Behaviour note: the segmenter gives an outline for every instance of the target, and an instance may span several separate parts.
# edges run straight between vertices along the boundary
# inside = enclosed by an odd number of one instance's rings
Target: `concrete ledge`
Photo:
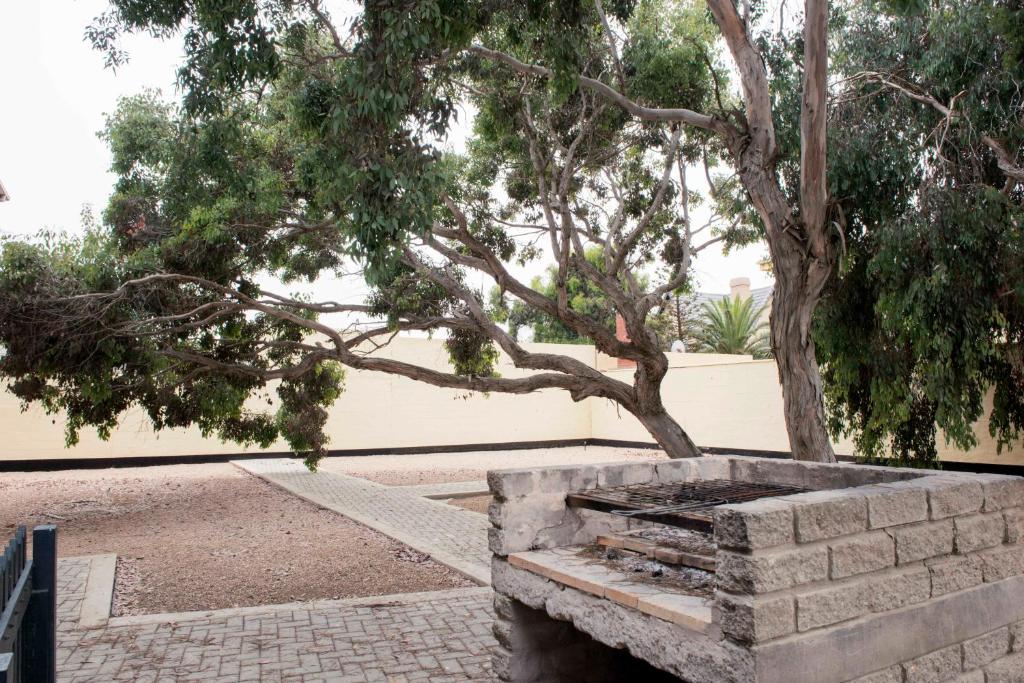
[[[688,594],[669,588],[634,581],[628,576],[587,558],[580,558],[577,554],[578,548],[560,548],[550,550],[515,553],[508,556],[509,565],[540,575],[556,583],[589,593],[599,598],[606,598],[627,607],[631,607],[651,616],[665,620],[693,631],[705,634],[712,634],[712,599]]]
[[[490,494],[486,480],[478,481],[452,482],[445,483],[403,486],[396,487],[403,491],[431,499],[439,500],[454,499],[479,496]]]
[[[130,626],[226,619],[230,617],[264,615],[282,611],[340,609],[351,607],[386,607],[480,595],[489,595],[493,592],[488,587],[473,587],[436,591],[371,596],[333,600],[319,600],[203,611],[138,615],[111,618],[107,624],[111,627]]]
[[[785,683],[806,680],[812,671],[814,681],[847,681],[970,639],[1024,619],[1024,575],[951,594],[911,606],[858,619],[836,627],[789,637],[754,647],[757,682]]]
[[[89,561],[89,574],[86,582],[85,593],[80,608],[79,627],[85,629],[100,628],[108,625],[111,615],[113,594],[116,572],[116,554],[103,554],[86,557]]]

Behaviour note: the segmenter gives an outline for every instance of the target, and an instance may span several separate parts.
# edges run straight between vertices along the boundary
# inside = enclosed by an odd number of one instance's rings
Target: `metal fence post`
[[[25,633],[27,653],[24,664],[25,680],[43,683],[55,683],[56,675],[56,578],[57,556],[57,529],[55,525],[41,525],[33,528],[32,594],[26,618],[28,622]]]

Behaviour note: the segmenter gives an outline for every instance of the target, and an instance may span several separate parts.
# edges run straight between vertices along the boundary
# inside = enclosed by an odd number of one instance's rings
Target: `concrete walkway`
[[[311,472],[299,461],[287,459],[261,459],[232,462],[238,467],[319,506],[332,510],[383,533],[445,564],[482,585],[490,583],[490,554],[487,543],[487,531],[490,525],[486,515],[455,507],[424,497],[424,492],[446,494],[450,489],[443,487],[411,487],[387,486],[359,478],[331,472]]]
[[[490,589],[479,588],[198,612],[110,618],[105,625],[88,629],[79,622],[96,580],[90,574],[103,564],[94,558],[63,558],[58,565],[58,682],[63,683],[104,683],[110,681],[166,682],[181,681],[299,683],[334,683],[380,681],[490,681],[490,650],[493,645]]]

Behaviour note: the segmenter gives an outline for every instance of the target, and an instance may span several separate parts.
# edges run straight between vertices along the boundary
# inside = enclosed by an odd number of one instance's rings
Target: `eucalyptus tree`
[[[974,1],[898,2],[850,5],[837,23],[833,61],[837,73],[832,132],[831,192],[846,216],[846,254],[819,315],[815,333],[825,360],[828,404],[834,432],[853,434],[860,453],[926,464],[936,459],[939,430],[954,445],[967,449],[978,443],[973,423],[987,416],[988,428],[1000,448],[1016,441],[1024,421],[1024,100],[1024,8],[1018,2]]]
[[[109,431],[129,404],[144,405],[156,427],[194,424],[227,438],[265,442],[282,433],[298,451],[323,452],[325,407],[339,391],[341,366],[396,374],[443,387],[509,393],[563,388],[576,400],[597,396],[615,401],[637,416],[670,456],[696,455],[699,450],[663,407],[658,390],[668,366],[657,336],[645,323],[666,296],[685,287],[693,255],[730,232],[693,237],[685,167],[703,156],[730,166],[764,229],[777,279],[771,325],[793,455],[801,459],[831,459],[810,321],[839,249],[826,192],[826,0],[807,0],[801,66],[798,184],[788,187],[777,171],[779,158],[774,103],[795,94],[775,91],[749,7],[722,0],[700,5],[653,0],[490,2],[475,0],[368,0],[350,21],[334,20],[319,0],[115,0],[87,34],[114,67],[124,59],[117,38],[130,31],[183,37],[182,110],[144,99],[127,101],[106,128],[119,181],[101,227],[80,240],[7,244],[3,252],[0,336],[6,348],[2,369],[21,398],[68,411],[70,438],[86,423]],[[633,384],[617,381],[567,356],[529,352],[500,327],[471,281],[480,273],[494,281],[503,294],[552,317],[608,354],[636,362]],[[373,291],[367,303],[314,302],[262,288],[260,275],[312,279],[349,261],[359,262]],[[443,372],[364,352],[398,330],[445,330],[454,372]],[[624,320],[629,342],[570,304],[567,285],[571,271],[602,291]],[[538,292],[516,277],[510,264],[535,258],[543,248],[557,264],[554,296]],[[439,154],[437,147],[465,99],[477,110],[466,155]],[[278,380],[281,407],[276,417],[250,411],[245,400]],[[383,323],[355,334],[327,324],[324,314],[379,315]],[[494,373],[495,345],[531,375],[506,379]],[[735,96],[714,52],[720,36],[734,63],[739,85]],[[637,273],[657,263],[663,275],[643,288]],[[601,267],[586,260],[589,247],[601,251]]]

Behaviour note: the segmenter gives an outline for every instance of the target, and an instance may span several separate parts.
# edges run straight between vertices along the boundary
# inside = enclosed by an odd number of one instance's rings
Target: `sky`
[[[0,180],[12,199],[0,204],[0,234],[32,235],[43,229],[79,231],[82,208],[89,205],[100,214],[116,180],[109,170],[110,156],[104,142],[95,135],[103,126],[105,113],[113,112],[120,97],[133,95],[147,88],[160,89],[168,98],[176,98],[175,71],[181,55],[179,40],[160,41],[146,36],[129,37],[123,42],[131,60],[115,72],[104,67],[103,56],[82,39],[86,26],[105,9],[106,0],[7,0],[0,15]],[[727,292],[730,278],[742,276],[750,278],[754,287],[771,283],[770,275],[762,272],[757,263],[768,254],[764,245],[754,245],[726,255],[714,246],[702,252],[694,265],[700,291]],[[308,289],[323,296],[347,302],[358,300],[363,289],[357,278],[323,280]],[[455,131],[447,144],[459,148],[459,132]]]

